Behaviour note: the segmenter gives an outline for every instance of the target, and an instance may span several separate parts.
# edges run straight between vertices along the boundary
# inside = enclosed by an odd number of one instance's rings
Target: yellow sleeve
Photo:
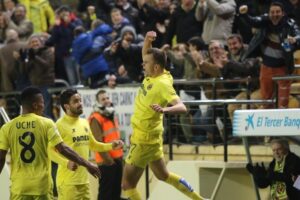
[[[48,120],[47,129],[47,135],[50,146],[54,147],[55,146],[60,143],[63,142],[63,141],[59,132],[58,131],[57,127],[52,120]]]
[[[53,148],[54,147],[48,147],[48,152],[50,160],[51,160],[56,163],[65,167],[67,167],[69,160],[67,159]]]
[[[7,135],[7,131],[5,131],[7,126],[4,125],[1,129],[0,132],[0,149],[4,150],[8,150],[10,147]]]
[[[170,82],[171,81],[165,81],[164,83],[160,85],[160,89],[161,91],[160,93],[162,98],[168,103],[172,102],[174,99],[178,99],[179,98],[173,86]]]
[[[112,150],[112,143],[103,143],[96,141],[96,140],[91,132],[89,134],[90,139],[89,142],[90,149],[93,151],[100,152],[106,152]]]
[[[50,26],[55,24],[55,14],[50,4],[47,4],[47,6],[45,6],[45,13],[46,15]]]

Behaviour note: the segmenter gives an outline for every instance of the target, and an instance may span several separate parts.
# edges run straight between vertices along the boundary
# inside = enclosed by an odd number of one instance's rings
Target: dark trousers
[[[115,163],[114,165],[108,166],[103,165],[99,166],[99,168],[101,172],[101,177],[99,180],[99,187],[98,200],[120,200],[121,198],[121,182],[122,178],[123,162],[121,158],[117,159],[114,159]]]

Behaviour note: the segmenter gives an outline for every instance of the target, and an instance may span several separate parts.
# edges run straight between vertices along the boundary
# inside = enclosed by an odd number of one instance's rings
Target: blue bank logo
[[[249,127],[253,127],[251,128],[254,129],[254,124],[253,120],[254,116],[254,112],[252,115],[248,115],[248,117],[244,120],[248,123],[247,124],[245,128],[246,132],[249,128]]]

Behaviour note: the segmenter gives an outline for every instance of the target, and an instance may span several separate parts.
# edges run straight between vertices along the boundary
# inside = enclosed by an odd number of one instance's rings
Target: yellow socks
[[[133,189],[126,190],[124,191],[127,198],[129,198],[129,200],[142,200],[140,195],[136,189],[137,188],[133,188]]]
[[[164,181],[167,183],[173,186],[177,189],[183,193],[187,196],[194,200],[203,200],[203,198],[198,195],[189,184],[188,182],[187,182],[182,178],[176,175],[177,174],[170,173],[168,178]]]

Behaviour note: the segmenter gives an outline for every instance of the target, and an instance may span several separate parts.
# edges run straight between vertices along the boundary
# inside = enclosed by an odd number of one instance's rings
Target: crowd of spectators
[[[272,92],[265,79],[260,73],[266,74],[266,67],[274,71],[274,67],[267,65],[278,61],[269,57],[283,55],[279,63],[284,71],[279,75],[284,75],[293,73],[291,66],[286,66],[288,70],[282,66],[294,64],[283,62],[284,56],[293,57],[292,53],[299,47],[300,41],[299,29],[300,19],[300,0],[294,0],[146,0],[79,0],[77,4],[68,4],[66,0],[53,1],[43,0],[1,0],[0,9],[0,92],[7,92],[20,90],[29,85],[35,85],[41,88],[46,96],[46,106],[50,97],[47,92],[48,88],[54,86],[56,79],[61,79],[72,85],[82,85],[92,88],[96,88],[106,85],[114,88],[117,84],[130,83],[140,83],[143,79],[143,73],[141,52],[144,34],[151,29],[157,32],[157,37],[153,45],[165,51],[169,59],[169,69],[175,78],[193,79],[220,78],[231,79],[250,76],[257,80],[260,76],[261,83],[265,86],[260,93],[258,81],[250,87],[252,99],[272,98]],[[220,84],[216,85],[219,90],[216,97],[213,97],[209,86],[187,86],[180,88],[194,99],[201,99],[200,92],[190,94],[190,90],[203,90],[207,98],[230,98],[244,99],[247,95],[243,92],[234,91],[227,93],[221,93],[222,89],[229,89],[236,88],[236,84]],[[205,114],[200,111],[190,112],[188,118],[195,118],[200,116],[204,119],[211,115],[209,107]],[[258,45],[253,42],[262,29],[266,29],[267,33]],[[286,54],[281,47],[287,39],[292,50]],[[281,107],[287,107],[288,90],[284,93],[285,99],[279,102]],[[228,106],[229,117],[232,118],[233,111],[243,105]],[[182,130],[188,141],[193,137],[192,130]],[[269,7],[275,2],[280,12],[282,8],[282,14],[273,12]],[[209,129],[205,133],[217,132],[216,128]],[[189,119],[189,123],[207,123],[206,121],[198,122]],[[290,31],[282,33],[286,26]],[[187,122],[186,118],[181,118],[182,123]],[[240,83],[239,88],[245,87]]]

